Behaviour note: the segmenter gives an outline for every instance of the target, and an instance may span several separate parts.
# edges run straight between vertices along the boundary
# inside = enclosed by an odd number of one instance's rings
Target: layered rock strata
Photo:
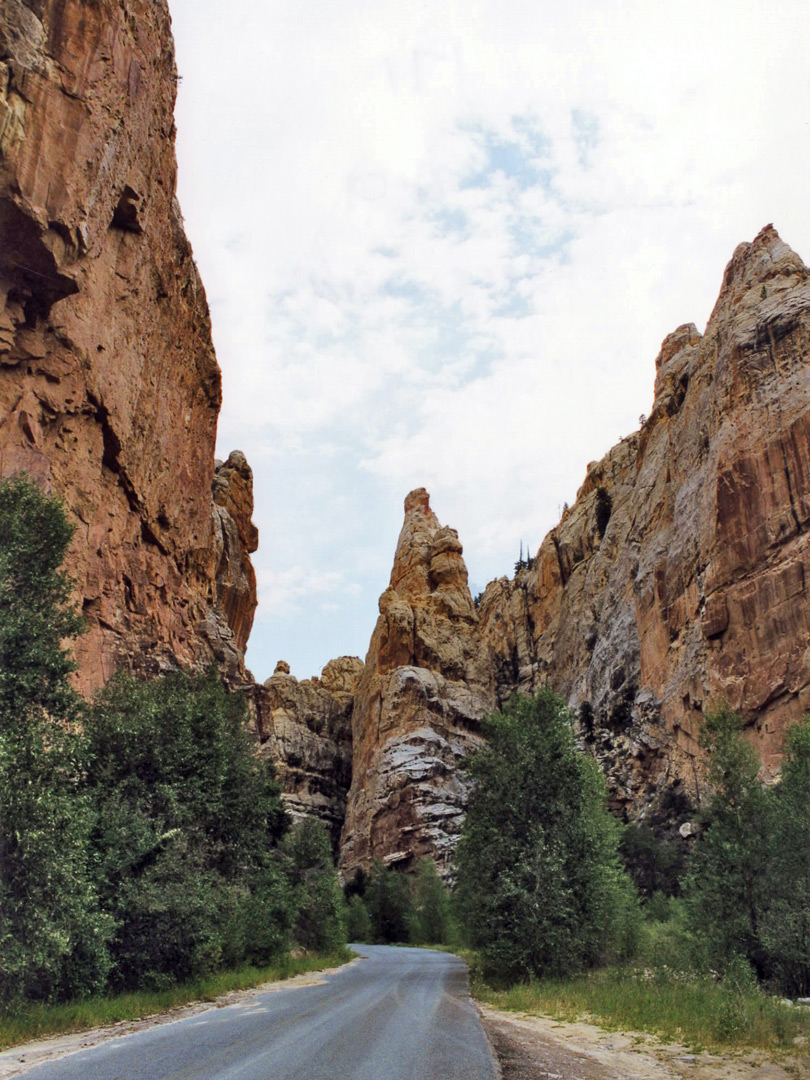
[[[685,805],[699,774],[696,736],[706,706],[723,699],[741,712],[769,770],[777,765],[785,727],[810,708],[810,336],[808,271],[770,226],[734,253],[704,336],[687,324],[666,338],[656,363],[655,406],[640,429],[591,466],[575,503],[516,577],[490,583],[477,609],[470,596],[458,536],[435,519],[424,490],[413,492],[365,667],[344,658],[326,667],[321,679],[298,683],[281,669],[264,687],[251,687],[242,660],[256,604],[251,472],[241,453],[213,461],[220,386],[205,297],[176,204],[173,110],[177,80],[166,0],[5,0],[0,8],[0,477],[25,472],[62,497],[77,528],[68,563],[89,630],[76,645],[83,689],[99,685],[119,666],[148,672],[215,661],[250,697],[263,754],[276,759],[292,812],[321,815],[337,836],[343,817],[343,866],[367,865],[375,854],[401,865],[429,852],[447,867],[467,795],[458,765],[478,739],[479,718],[511,693],[551,684],[578,710],[582,736],[606,768],[616,808],[642,816],[657,804]]]
[[[194,666],[214,658],[238,676],[256,597],[248,553],[255,548],[249,468],[233,458],[214,476],[214,443],[220,400],[220,375],[211,341],[208,308],[176,202],[173,110],[177,79],[166,0],[5,0],[0,10],[0,475],[26,472],[62,497],[77,527],[68,562],[89,628],[76,647],[84,689],[100,684],[120,665],[154,671],[178,664]]]
[[[341,845],[342,867],[368,866],[374,855],[404,866],[423,855],[432,855],[444,869],[448,867],[466,803],[467,784],[459,769],[460,762],[478,743],[479,720],[495,703],[486,653],[482,650],[476,634],[477,619],[456,530],[441,526],[430,508],[428,493],[420,488],[408,496],[389,586],[378,602],[380,612],[354,703],[352,783]]]
[[[352,735],[351,718],[354,699],[363,671],[363,662],[354,657],[342,657],[328,663],[319,678],[299,681],[289,673],[289,665],[280,660],[272,677],[251,689],[255,730],[261,749],[259,754],[273,762],[283,793],[284,803],[294,821],[309,816],[318,817],[330,830],[336,855],[345,814],[352,769]]]
[[[699,725],[706,708],[723,700],[741,713],[768,771],[777,767],[786,727],[810,707],[810,273],[770,225],[734,253],[704,335],[686,324],[665,339],[656,362],[655,405],[640,429],[591,466],[575,501],[524,568],[487,586],[477,610],[470,601],[460,547],[452,530],[440,529],[421,490],[406,500],[406,520],[354,708],[354,773],[344,834],[343,867],[367,866],[373,854],[399,862],[430,852],[446,865],[463,810],[465,793],[457,762],[474,740],[477,720],[493,704],[548,684],[576,709],[582,738],[604,766],[615,808],[635,818],[659,812],[683,821],[700,783]]]
[[[544,541],[530,569],[489,586],[480,607],[480,631],[498,672],[499,696],[548,682],[579,710],[585,730],[607,770],[616,802],[636,814],[673,784],[695,789],[698,729],[706,707],[723,700],[741,713],[769,770],[777,765],[786,726],[810,708],[810,533],[810,275],[798,257],[768,225],[752,243],[739,245],[725,272],[720,294],[703,337],[693,325],[681,326],[665,340],[657,358],[654,407],[641,429],[590,467],[574,505]]]

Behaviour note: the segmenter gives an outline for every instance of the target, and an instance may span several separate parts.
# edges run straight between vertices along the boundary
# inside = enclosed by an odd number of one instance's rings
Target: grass
[[[709,978],[674,972],[657,972],[608,969],[575,978],[534,981],[500,990],[489,985],[474,966],[470,984],[476,999],[503,1010],[547,1015],[565,1021],[588,1019],[607,1029],[653,1033],[666,1041],[677,1041],[695,1050],[751,1047],[769,1049],[794,1047],[794,1039],[802,1036],[810,1041],[810,1009],[789,1006],[757,989],[728,987]]]
[[[344,947],[330,954],[286,955],[267,967],[247,967],[223,972],[163,990],[151,992],[134,992],[108,997],[87,998],[56,1005],[28,1004],[19,1007],[12,1013],[0,1014],[0,1050],[46,1036],[73,1033],[157,1014],[193,1002],[210,1002],[231,991],[237,991],[346,963],[357,954]]]
[[[666,1041],[677,1041],[693,1050],[764,1049],[795,1049],[794,1039],[805,1039],[810,1045],[810,1009],[790,1006],[759,988],[747,964],[736,970],[731,967],[724,980],[694,970],[696,956],[687,931],[682,903],[675,900],[665,901],[664,919],[647,918],[641,926],[634,967],[610,967],[575,977],[531,981],[502,988],[486,981],[479,958],[473,953],[464,955],[471,967],[471,989],[476,999],[504,1010],[546,1015],[564,1021],[589,1020],[608,1030],[648,1032]]]

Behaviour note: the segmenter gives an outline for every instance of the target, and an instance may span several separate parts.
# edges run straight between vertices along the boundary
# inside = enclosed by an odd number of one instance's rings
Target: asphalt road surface
[[[364,958],[326,977],[322,984],[255,994],[231,1006],[211,1010],[104,1042],[26,1071],[26,1080],[497,1080],[496,1067],[476,1010],[467,993],[467,966],[456,956],[422,949],[375,946],[354,946]]]

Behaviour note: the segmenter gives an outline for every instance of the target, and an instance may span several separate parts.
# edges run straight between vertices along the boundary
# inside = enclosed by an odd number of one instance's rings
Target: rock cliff
[[[177,80],[166,0],[4,0],[0,14],[0,475],[26,471],[61,496],[78,527],[68,560],[89,628],[76,647],[84,689],[103,682],[118,665],[153,671],[216,659],[230,674],[239,675],[255,602],[255,584],[248,554],[256,548],[250,470],[239,455],[214,472],[214,443],[220,399],[220,375],[212,347],[207,305],[176,202],[173,110]]]
[[[477,637],[477,617],[456,530],[441,526],[430,508],[428,493],[420,488],[408,496],[389,586],[378,602],[380,612],[354,703],[352,780],[341,847],[342,864],[347,870],[357,865],[367,866],[374,854],[406,867],[413,859],[431,853],[446,868],[461,822],[468,792],[458,764],[477,743],[479,720],[495,703],[488,664]]]
[[[654,408],[640,430],[590,467],[575,504],[543,543],[533,564],[514,579],[489,586],[481,605],[481,633],[499,670],[499,694],[548,682],[579,709],[599,757],[607,767],[616,800],[638,814],[656,789],[677,781],[693,786],[698,725],[706,705],[723,699],[744,715],[767,768],[776,765],[786,725],[810,708],[810,608],[806,583],[810,564],[810,276],[801,261],[769,225],[749,244],[740,244],[725,272],[721,292],[703,337],[689,324],[667,337],[657,358]]]
[[[251,470],[240,452],[215,463],[214,444],[221,389],[206,303],[175,197],[174,108],[176,76],[166,0],[4,0],[0,10],[0,476],[25,471],[62,497],[77,528],[68,563],[89,628],[77,645],[81,685],[90,690],[120,666],[148,672],[215,661],[249,699],[261,752],[276,761],[293,814],[317,813],[342,840],[342,866],[348,871],[378,855],[399,866],[431,853],[447,868],[468,794],[458,765],[479,739],[479,719],[512,693],[550,684],[576,709],[582,736],[605,767],[616,808],[634,816],[688,803],[698,781],[697,732],[706,705],[723,699],[741,712],[769,770],[777,765],[785,727],[810,708],[810,285],[808,270],[770,226],[734,252],[704,336],[687,324],[666,338],[657,359],[654,409],[641,427],[589,468],[576,501],[517,576],[490,583],[477,607],[471,599],[458,535],[438,522],[422,488],[408,495],[402,533],[365,666],[348,657],[327,665],[320,679],[297,682],[282,665],[264,687],[251,684],[242,662],[256,604]]]
[[[770,225],[752,243],[740,244],[724,274],[720,295],[703,336],[686,324],[665,339],[656,362],[655,407],[640,429],[590,466],[575,503],[516,577],[490,582],[476,610],[471,601],[456,533],[439,527],[422,490],[407,499],[405,523],[354,707],[354,769],[344,834],[343,866],[366,865],[373,854],[401,862],[430,851],[445,865],[465,802],[457,761],[475,740],[476,719],[512,694],[550,685],[576,709],[582,737],[604,766],[615,808],[634,817],[663,810],[685,813],[699,781],[698,727],[705,708],[722,699],[741,712],[768,770],[777,766],[785,728],[810,706],[810,273]]]
[[[342,657],[328,663],[319,678],[299,681],[289,673],[289,665],[280,660],[273,675],[262,685],[254,685],[249,691],[253,705],[255,733],[261,747],[260,754],[273,762],[283,790],[285,805],[295,821],[307,816],[315,816],[324,822],[330,830],[336,855],[345,814],[352,769],[352,737],[351,720],[354,697],[363,671],[363,662],[354,657]]]

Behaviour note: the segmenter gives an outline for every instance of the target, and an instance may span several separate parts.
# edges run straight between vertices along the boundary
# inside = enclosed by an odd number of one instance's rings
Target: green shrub
[[[86,728],[90,759],[84,787],[97,812],[92,844],[99,865],[101,906],[116,926],[110,947],[114,963],[112,982],[117,989],[146,985],[158,989],[170,982],[205,976],[229,963],[266,962],[276,947],[284,947],[292,917],[292,902],[283,868],[273,850],[287,826],[278,787],[266,764],[257,759],[245,728],[243,699],[227,692],[214,669],[201,676],[173,673],[148,683],[120,674],[108,684],[87,716]],[[257,926],[253,908],[275,917],[265,930]],[[246,919],[254,924],[250,937],[243,929]]]
[[[788,730],[780,784],[772,794],[772,829],[767,887],[767,903],[760,927],[763,944],[769,954],[776,979],[782,991],[792,996],[810,996],[810,827],[810,720],[806,719]]]
[[[413,904],[409,940],[416,945],[450,943],[453,932],[450,895],[439,874],[435,861],[431,858],[422,858],[417,865],[412,884]]]
[[[365,943],[371,943],[373,935],[372,926],[368,911],[362,897],[354,892],[348,899],[346,909],[346,933],[348,942]]]
[[[680,888],[680,880],[685,868],[685,855],[683,845],[673,838],[658,835],[646,824],[629,824],[624,828],[620,843],[620,853],[625,867],[632,878],[640,895],[644,898],[650,898],[656,893],[668,896],[678,895]]]
[[[700,741],[708,753],[708,779],[714,792],[703,815],[704,831],[694,851],[683,887],[691,930],[709,965],[721,971],[741,958],[753,966],[761,979],[769,974],[771,965],[761,937],[761,922],[773,884],[768,871],[769,838],[771,826],[771,803],[759,778],[760,763],[755,750],[743,737],[741,719],[726,707],[706,715]]]
[[[413,901],[409,878],[403,873],[386,867],[382,860],[376,858],[366,879],[364,898],[371,922],[374,941],[380,943],[406,942],[410,940],[410,933],[413,917]]]

